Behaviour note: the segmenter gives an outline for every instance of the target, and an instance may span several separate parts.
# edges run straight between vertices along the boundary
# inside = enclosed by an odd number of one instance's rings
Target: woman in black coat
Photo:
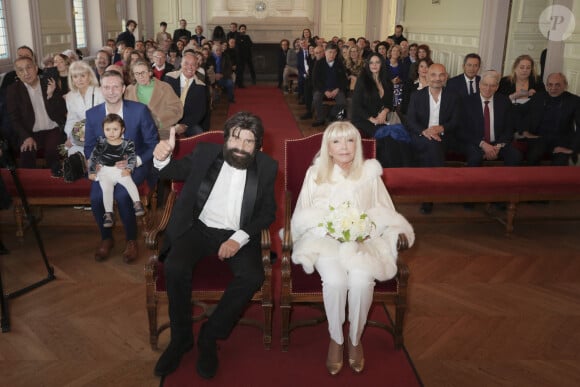
[[[388,113],[393,110],[393,87],[383,56],[377,53],[373,53],[366,59],[364,67],[356,83],[352,99],[352,123],[360,130],[362,137],[373,138],[377,129],[386,124],[388,119]],[[377,158],[383,167],[406,167],[411,165],[411,156],[410,143],[389,136],[377,139]]]

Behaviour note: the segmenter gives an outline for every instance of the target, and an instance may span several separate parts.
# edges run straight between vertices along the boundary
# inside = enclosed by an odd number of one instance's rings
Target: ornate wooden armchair
[[[146,297],[150,336],[150,342],[152,349],[157,349],[158,337],[165,329],[169,328],[169,321],[159,325],[157,313],[160,302],[168,302],[165,283],[164,266],[158,259],[160,239],[167,226],[175,202],[183,186],[183,182],[171,181],[171,190],[167,199],[164,210],[158,222],[152,229],[146,239],[146,245],[154,252],[145,268],[146,286]],[[202,309],[201,313],[193,316],[195,321],[199,321],[207,317],[213,310],[231,279],[232,275],[226,263],[221,261],[215,255],[201,260],[196,266],[192,281],[193,285],[192,304]],[[268,230],[262,230],[261,238],[262,260],[265,273],[265,280],[261,290],[255,293],[252,301],[261,303],[263,311],[263,321],[242,318],[240,323],[254,326],[262,330],[264,346],[269,349],[271,344],[272,328],[272,298],[271,275],[270,242],[270,235]],[[177,140],[176,147],[172,157],[178,159],[183,157],[190,153],[199,142],[224,143],[224,134],[220,131],[211,131],[187,138]]]
[[[313,274],[306,274],[300,265],[296,265],[291,261],[292,243],[290,221],[306,172],[314,156],[321,146],[322,132],[305,138],[285,141],[285,214],[282,247],[282,258],[281,262],[282,274],[281,310],[282,314],[282,336],[281,340],[283,352],[288,350],[290,332],[295,328],[302,326],[314,325],[325,321],[326,317],[324,313],[321,280],[316,270]],[[393,335],[395,348],[401,348],[403,344],[403,321],[406,308],[407,284],[409,273],[407,265],[399,258],[397,263],[398,269],[396,277],[388,281],[379,282],[375,284],[373,303],[380,303],[387,316],[389,323],[380,322],[368,319],[367,324],[385,329]],[[295,304],[300,304],[314,306],[322,311],[319,317],[303,320],[292,321],[292,309]],[[363,139],[363,151],[366,158],[374,158],[376,153],[374,139]],[[395,317],[393,321],[387,308],[388,305],[394,305]]]

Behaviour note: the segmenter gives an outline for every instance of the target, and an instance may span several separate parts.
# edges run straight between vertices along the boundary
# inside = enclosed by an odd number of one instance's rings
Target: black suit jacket
[[[32,131],[35,121],[35,116],[34,109],[24,82],[18,81],[10,85],[7,90],[7,112],[12,124],[13,129],[18,135],[21,144],[27,138],[33,135]],[[40,83],[45,107],[49,117],[61,127],[63,127],[66,120],[66,103],[60,90],[57,86],[51,99],[47,99],[47,91],[48,79],[45,77],[40,77]],[[54,129],[52,128],[43,128],[46,129]]]
[[[551,133],[542,135],[554,138],[556,142],[556,146],[560,146],[572,149],[576,151],[580,151],[580,97],[568,92],[564,92],[561,97],[559,116],[556,120],[557,126],[549,129]],[[536,94],[530,102],[530,112],[527,118],[527,127],[531,134],[540,134],[539,130],[546,112],[546,105],[550,98],[549,94],[546,91]]]
[[[209,130],[209,116],[210,112],[209,107],[209,92],[207,86],[191,83],[188,89],[184,105],[183,115],[179,121],[179,123],[184,124],[191,128],[197,125],[203,128],[204,131]],[[175,78],[167,75],[163,77],[163,81],[164,81],[170,84],[177,96],[181,97],[181,90],[180,77]]]
[[[467,89],[467,84],[463,73],[448,80],[446,84],[446,88],[451,91],[453,91],[462,97],[468,96]],[[479,95],[479,83],[481,78],[478,74],[474,80],[475,95]]]
[[[313,87],[314,91],[324,92],[327,91],[326,85],[327,73],[329,67],[328,63],[324,57],[319,60],[314,68],[313,73]],[[336,72],[337,81],[337,85],[340,90],[344,93],[346,93],[347,87],[347,79],[346,70],[341,60],[337,57],[331,70]]]
[[[429,127],[430,106],[429,97],[429,87],[424,88],[411,94],[407,117],[407,129],[415,135],[420,136],[423,130]],[[455,131],[459,125],[460,119],[460,99],[457,94],[443,88],[440,96],[441,100],[439,122],[444,128],[445,137],[447,137]]]
[[[462,113],[461,126],[456,132],[455,136],[462,145],[468,145],[479,146],[480,142],[484,139],[484,117],[481,96],[479,94],[475,95],[467,96],[462,99]],[[493,126],[495,143],[500,143],[508,144],[512,141],[514,130],[511,109],[512,104],[506,96],[497,92],[493,98]]]
[[[207,143],[199,143],[191,154],[181,160],[173,160],[158,173],[161,178],[186,181],[175,205],[170,218],[165,237],[164,244],[160,257],[164,257],[171,247],[171,243],[179,238],[189,229],[193,226],[207,200],[223,164],[222,145]],[[275,218],[276,207],[274,188],[278,167],[277,162],[269,156],[259,151],[256,155],[255,160],[248,169],[244,191],[240,221],[240,228],[248,234],[251,240],[259,240],[262,229],[268,228]]]

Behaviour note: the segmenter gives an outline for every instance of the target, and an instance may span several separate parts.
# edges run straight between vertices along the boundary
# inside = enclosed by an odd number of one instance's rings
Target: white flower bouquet
[[[86,120],[84,118],[83,120],[76,122],[73,127],[71,133],[72,140],[75,145],[84,145],[85,137],[85,124]]]
[[[327,234],[340,242],[362,242],[368,238],[375,224],[370,219],[367,214],[351,206],[350,202],[346,201],[336,207],[330,206],[327,214],[322,221],[318,224]]]

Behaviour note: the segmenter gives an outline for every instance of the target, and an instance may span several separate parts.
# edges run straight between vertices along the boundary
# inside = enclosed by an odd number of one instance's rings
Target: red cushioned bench
[[[580,167],[561,167],[539,166],[537,167],[493,167],[455,168],[451,167],[435,168],[392,168],[383,170],[383,180],[392,198],[395,203],[420,203],[425,202],[448,203],[481,202],[485,203],[496,202],[507,202],[508,206],[505,224],[507,234],[512,233],[517,204],[523,201],[539,201],[580,200]]]
[[[91,181],[87,179],[80,179],[72,183],[65,183],[63,179],[52,178],[50,169],[31,169],[17,168],[16,172],[22,186],[28,202],[29,206],[65,206],[82,205],[86,206],[90,205],[90,191]],[[7,169],[1,169],[1,175],[8,191],[12,195],[16,229],[16,236],[23,239],[24,233],[24,212],[21,199],[15,185],[11,172]],[[139,187],[139,191],[143,205],[147,207],[151,201],[151,210],[147,212],[143,218],[144,232],[147,232],[150,218],[150,212],[155,212],[156,202],[156,198],[152,195],[153,191],[144,183]]]

